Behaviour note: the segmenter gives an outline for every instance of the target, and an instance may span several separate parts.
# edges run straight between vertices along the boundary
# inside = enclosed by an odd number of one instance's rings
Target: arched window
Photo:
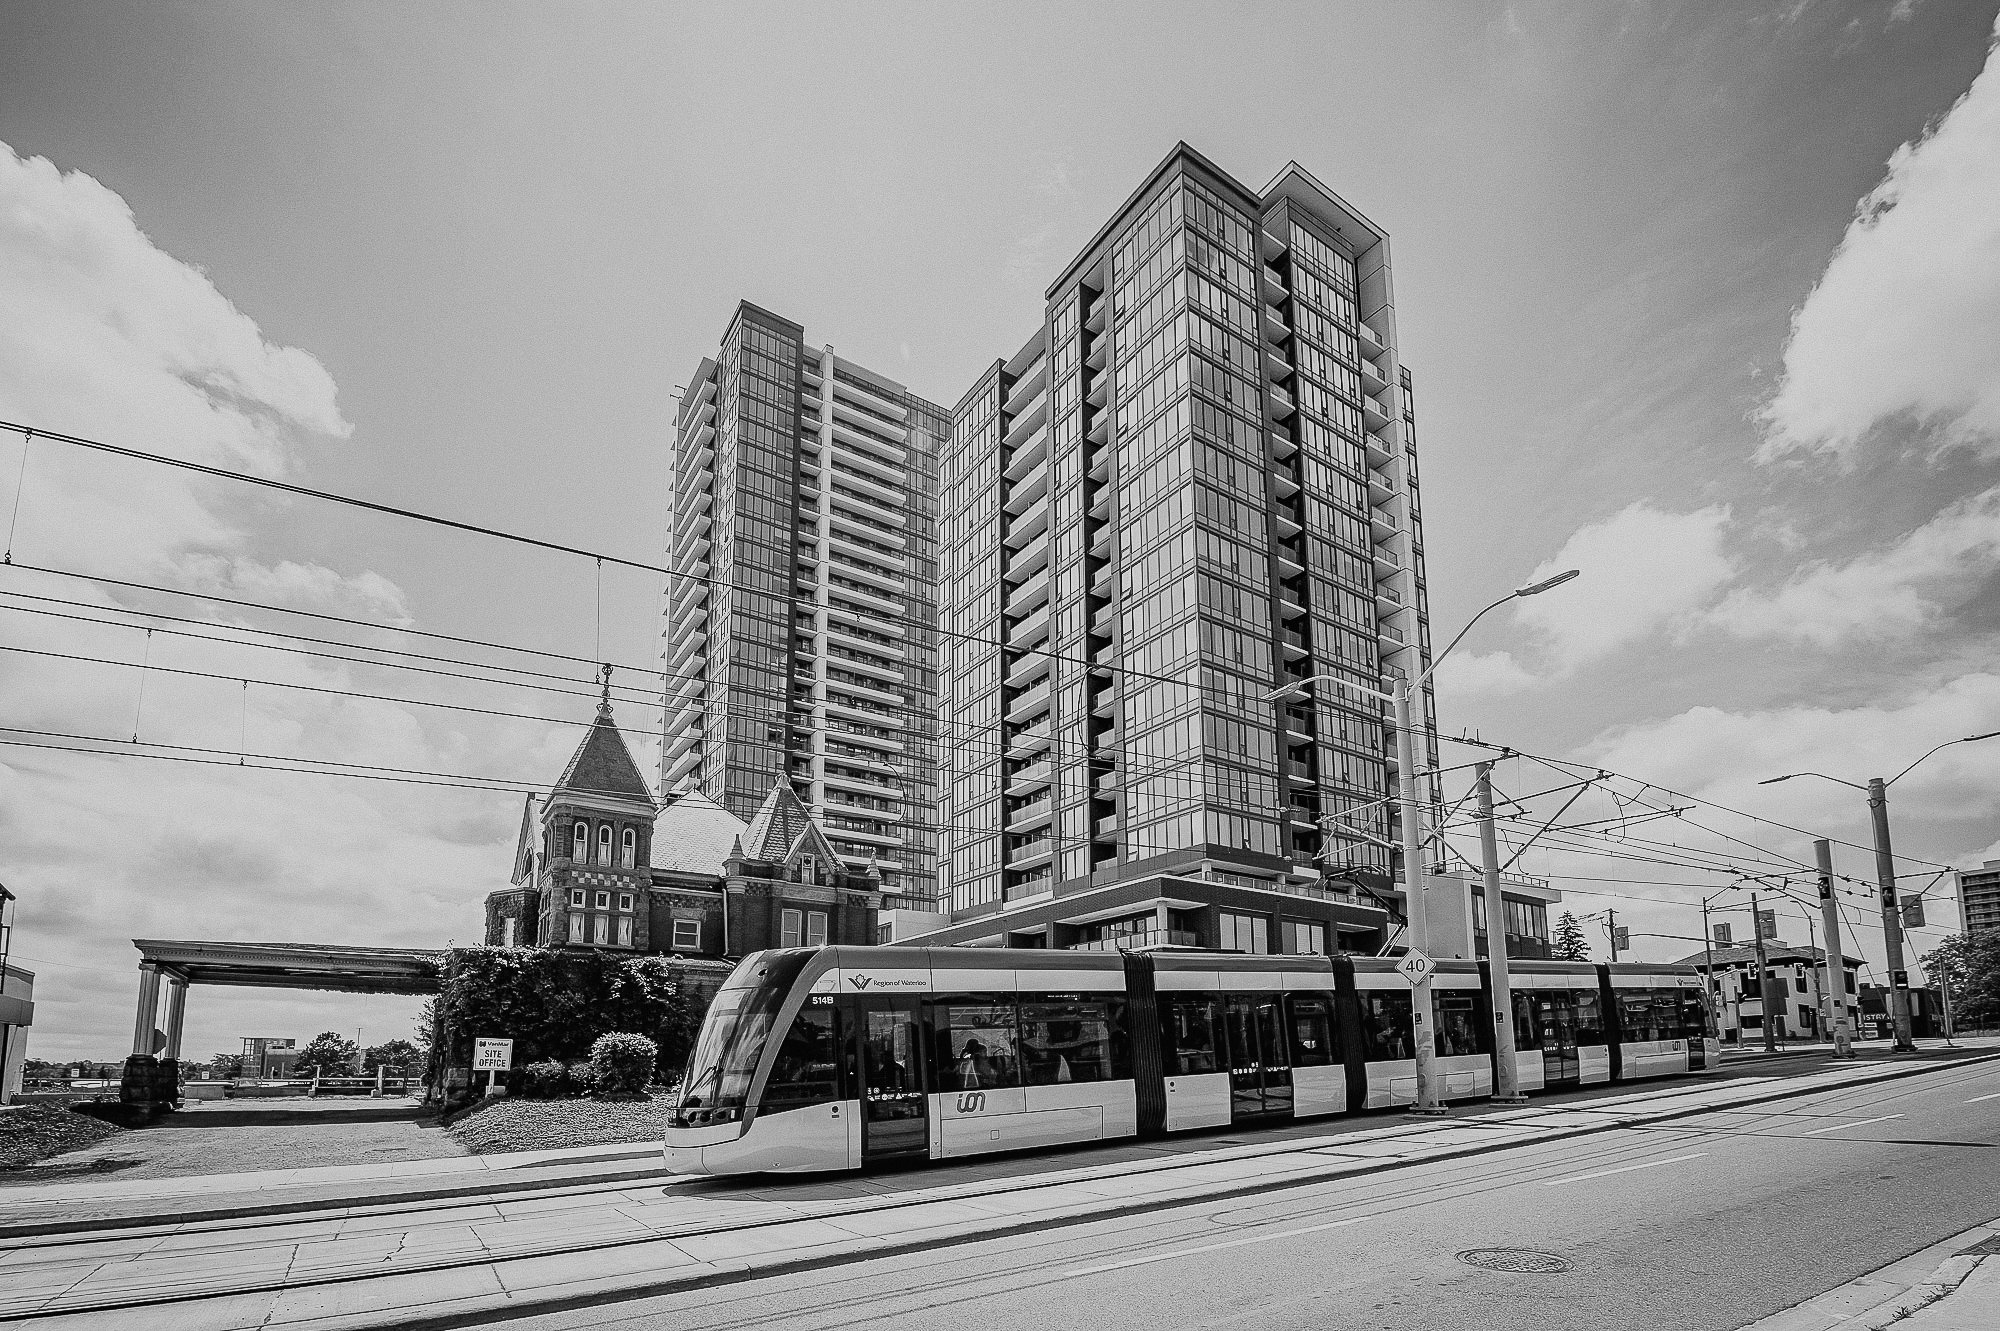
[[[627,870],[636,868],[636,847],[637,841],[635,829],[628,827],[623,830],[620,859],[621,866]]]
[[[598,850],[597,863],[604,866],[609,867],[612,862],[612,826],[607,822],[598,824]]]
[[[588,856],[588,822],[578,819],[573,826],[571,859],[581,864],[586,861]]]

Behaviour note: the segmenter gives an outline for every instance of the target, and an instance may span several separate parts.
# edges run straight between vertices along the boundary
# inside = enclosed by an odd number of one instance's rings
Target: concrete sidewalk
[[[575,1148],[436,1157],[353,1165],[10,1186],[0,1190],[0,1242],[111,1229],[370,1207],[622,1181],[638,1182],[666,1172],[659,1143],[647,1142]]]
[[[2000,1223],[2000,1219],[1955,1236],[1826,1293],[1745,1326],[1739,1331],[1879,1331],[1892,1325],[1899,1331],[1992,1331],[2000,1326]]]
[[[747,1186],[705,1180],[435,1208],[420,1215],[313,1216],[256,1226],[162,1228],[22,1244],[0,1257],[0,1317],[31,1318],[58,1326],[195,1328],[445,1326],[503,1313],[547,1310],[872,1257],[1454,1158],[1920,1075],[1984,1070],[1989,1054],[1976,1059],[1846,1065],[1802,1077],[1688,1083],[1572,1104],[1545,1104],[1455,1120],[1390,1119],[1348,1130],[1033,1174],[901,1188],[867,1176],[818,1185]]]

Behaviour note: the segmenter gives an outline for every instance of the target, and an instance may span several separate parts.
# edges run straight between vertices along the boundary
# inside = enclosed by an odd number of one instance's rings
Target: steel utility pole
[[[1518,1088],[1518,1068],[1509,958],[1507,954],[1504,904],[1502,900],[1491,782],[1492,762],[1480,762],[1475,767],[1485,903],[1487,908],[1489,969],[1494,1016],[1495,1082],[1493,1099],[1499,1103],[1526,1103]]]
[[[1607,929],[1609,936],[1609,954],[1611,963],[1615,964],[1618,960],[1618,936],[1615,909],[1606,909]]]
[[[1911,1026],[1901,923],[1886,803],[1886,783],[1878,777],[1869,779],[1867,790],[1873,826],[1886,956],[1890,985],[1889,1002],[1894,1034],[1894,1051],[1915,1052]]]
[[[1758,907],[1758,895],[1753,890],[1751,897],[1760,1007],[1764,1043],[1767,1052],[1775,1052],[1776,1042],[1773,1006],[1771,1000],[1771,979],[1769,974],[1762,915]]]
[[[1427,874],[1422,863],[1424,842],[1417,785],[1411,681],[1406,675],[1395,678],[1391,695],[1398,735],[1400,812],[1410,952],[1424,953],[1427,941]],[[1439,1103],[1434,1069],[1435,1035],[1432,977],[1428,972],[1413,985],[1412,996],[1417,1098],[1411,1112],[1428,1116],[1447,1112]]]
[[[1835,1047],[1835,1058],[1844,1059],[1853,1057],[1851,1029],[1849,1025],[1845,983],[1846,970],[1841,946],[1839,914],[1835,893],[1830,839],[1815,840],[1819,900],[1826,943],[1823,987],[1828,995],[1831,1018],[1831,1034]]]

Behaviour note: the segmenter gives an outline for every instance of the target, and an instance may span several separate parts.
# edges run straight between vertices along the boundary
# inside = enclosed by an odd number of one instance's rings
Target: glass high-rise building
[[[946,727],[944,804],[952,924],[930,939],[1067,947],[1141,930],[1167,941],[1284,952],[1288,928],[1324,946],[1381,939],[1396,861],[1395,746],[1379,703],[1325,684],[1290,704],[1262,701],[1276,686],[1329,673],[1379,691],[1384,676],[1421,674],[1430,657],[1412,381],[1399,356],[1388,235],[1295,164],[1256,192],[1180,144],[1049,287],[1043,327],[1011,358],[994,363],[958,404],[943,464],[942,619]],[[1436,769],[1434,706],[1426,686],[1418,763]],[[1230,890],[1230,900],[1181,890],[1194,881]]]
[[[857,867],[876,861],[886,892],[927,903],[937,890],[936,468],[950,413],[825,348],[808,347],[802,326],[745,302],[733,315],[714,357],[702,360],[681,396],[677,419],[663,652],[668,688],[660,794],[696,788],[748,821],[777,782],[789,781],[845,860]]]

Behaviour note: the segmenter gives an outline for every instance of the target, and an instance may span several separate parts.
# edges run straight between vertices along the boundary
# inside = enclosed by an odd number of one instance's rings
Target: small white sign
[[[1436,968],[1436,962],[1427,955],[1412,948],[1401,960],[1398,965],[1398,970],[1413,986],[1424,981]]]
[[[514,1040],[481,1037],[475,1039],[473,1071],[483,1070],[491,1072],[510,1070]]]

